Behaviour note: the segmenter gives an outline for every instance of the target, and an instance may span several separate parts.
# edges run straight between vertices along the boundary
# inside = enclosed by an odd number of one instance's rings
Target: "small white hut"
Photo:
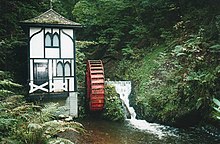
[[[48,97],[59,96],[72,96],[76,101],[75,103],[76,111],[72,113],[77,113],[77,92],[76,71],[76,61],[75,38],[76,40],[75,30],[81,26],[80,24],[69,20],[62,16],[56,12],[52,8],[40,15],[34,18],[26,20],[22,22],[23,27],[25,28],[28,34],[28,42],[29,46],[28,51],[28,69],[29,73],[28,77],[29,87],[29,95],[39,95],[43,95]]]

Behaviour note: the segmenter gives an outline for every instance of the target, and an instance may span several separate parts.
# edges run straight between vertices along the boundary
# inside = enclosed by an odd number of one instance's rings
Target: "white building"
[[[80,24],[69,20],[65,18],[56,12],[52,8],[44,13],[36,17],[22,22],[23,27],[27,31],[29,39],[28,41],[29,47],[28,65],[29,76],[28,74],[29,88],[29,95],[42,96],[42,95],[50,97],[55,96],[75,96],[77,100],[77,96],[76,67],[75,41],[76,37],[75,34],[75,30],[81,26]]]

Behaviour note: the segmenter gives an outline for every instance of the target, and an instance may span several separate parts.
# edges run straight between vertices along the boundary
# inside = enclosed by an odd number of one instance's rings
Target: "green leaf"
[[[217,45],[214,45],[210,47],[209,47],[211,51],[211,52],[215,52],[220,51],[220,45],[219,44],[215,44]]]
[[[187,54],[185,53],[177,53],[176,57],[177,55],[177,57],[182,56]]]
[[[213,97],[213,102],[220,107],[220,101],[218,99],[214,98]]]
[[[203,98],[199,98],[196,103],[196,108],[198,109],[202,106],[203,102]]]
[[[176,48],[172,51],[177,54],[183,51],[184,47],[182,45],[178,45],[174,47]]]
[[[218,44],[214,45],[209,48],[215,50],[220,50],[220,45]]]
[[[0,86],[5,87],[11,87],[9,88],[14,87],[18,87],[16,88],[23,87],[21,85],[8,80],[2,80],[4,81],[0,81]]]
[[[220,73],[220,66],[217,66],[215,69],[216,72],[219,73]]]
[[[216,107],[213,107],[216,111],[220,113],[220,109]]]

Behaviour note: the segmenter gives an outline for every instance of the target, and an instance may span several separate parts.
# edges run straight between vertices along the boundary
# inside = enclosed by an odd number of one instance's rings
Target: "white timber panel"
[[[45,57],[48,58],[59,58],[59,49],[57,48],[46,48],[45,51]]]
[[[53,85],[53,89],[51,89],[51,91],[58,92],[67,91],[66,87],[66,83],[64,83],[62,78],[57,78],[59,77],[55,78],[54,77],[54,81],[52,85]]]
[[[52,79],[53,70],[52,67],[52,60],[50,58],[48,66],[49,74],[49,79]]]
[[[34,60],[30,59],[30,68],[29,66],[30,70],[30,82],[33,81],[33,61]]]
[[[73,54],[74,52],[73,49],[74,51],[73,46],[73,40],[72,42],[73,36],[73,30],[69,29],[65,29],[61,34],[61,58],[73,58],[74,56]]]
[[[74,60],[71,60],[71,64],[72,76],[74,76],[74,69],[75,71],[74,66]]]
[[[29,37],[30,37],[34,34],[40,31],[41,29],[42,28],[30,27],[30,33]]]
[[[53,33],[56,33],[56,31],[59,35],[59,29],[53,29]]]
[[[51,93],[52,88],[52,84],[53,70],[52,61],[50,58],[48,66],[49,74],[49,86],[50,86],[49,90]]]
[[[37,85],[33,83],[29,83],[30,87],[29,93],[31,93],[35,91],[40,90],[47,92],[48,92],[48,89],[44,87],[48,85],[48,82],[46,82],[40,85]]]
[[[71,60],[64,60],[64,63],[68,62],[71,63]]]
[[[45,28],[45,35],[47,32],[51,33],[51,28]]]
[[[37,63],[47,63],[48,62],[47,59],[35,59],[34,62]]]
[[[69,79],[69,91],[74,91],[74,77],[67,77],[69,78],[65,78],[66,84],[67,87],[68,85],[68,83],[67,83]]]
[[[30,41],[30,58],[43,58],[44,56],[44,34],[42,30],[41,32],[33,36]],[[30,32],[31,34],[32,32],[32,34],[36,32],[37,31],[34,27],[33,29],[33,31],[31,27]]]
[[[56,73],[57,61],[55,60],[53,60],[53,76],[54,76],[58,75]]]

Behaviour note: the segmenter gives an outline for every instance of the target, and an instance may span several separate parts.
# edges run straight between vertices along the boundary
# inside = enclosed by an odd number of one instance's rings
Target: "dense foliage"
[[[171,49],[167,47],[167,52],[164,52],[162,48],[157,48],[157,51],[152,52],[147,56],[148,60],[138,69],[134,67],[128,69],[132,74],[128,77],[135,80],[139,84],[136,88],[138,93],[135,101],[140,115],[144,116],[148,120],[161,122],[178,126],[194,125],[202,120],[206,120],[210,118],[210,114],[212,110],[211,105],[213,97],[219,97],[219,68],[218,55],[212,53],[205,43],[202,43],[202,39],[196,35],[195,36],[186,41],[181,45],[176,45]],[[134,75],[138,74],[140,76],[136,79]],[[145,74],[139,72],[140,70],[146,72]],[[151,65],[146,66],[150,61]],[[149,67],[146,71],[145,67]]]
[[[73,13],[78,21],[86,26],[84,37],[94,40],[100,44],[100,45],[96,47],[101,47],[105,53],[102,53],[98,56],[104,57],[115,54],[121,53],[128,56],[138,52],[142,48],[147,48],[152,45],[154,45],[162,41],[167,40],[172,37],[181,33],[183,37],[188,31],[195,32],[202,26],[206,26],[209,33],[211,29],[215,28],[211,25],[207,25],[209,22],[214,23],[213,19],[217,16],[219,6],[218,5],[218,0],[199,1],[179,0],[181,1],[165,0],[158,0],[154,1],[150,0],[139,0],[135,1],[125,0],[80,0],[75,7]],[[208,16],[207,18],[203,20],[204,16]],[[218,32],[212,31],[216,35]]]
[[[62,120],[56,120],[63,109],[58,107],[58,104],[52,103],[47,104],[43,106],[36,105],[32,103],[28,103],[24,101],[24,96],[18,94],[18,90],[21,89],[21,86],[15,83],[13,83],[7,75],[7,73],[1,71],[0,74],[0,103],[0,138],[2,143],[15,143],[17,144],[22,143],[31,144],[29,143],[35,144],[54,143],[63,142],[72,144],[72,142],[68,140],[60,138],[56,139],[58,133],[63,132],[69,130],[76,132],[83,132],[83,128],[79,123],[73,122],[66,122]]]
[[[192,1],[188,0],[181,0],[177,1],[171,0],[139,0],[135,1],[125,0],[92,0],[81,0],[76,5],[73,12],[79,22],[85,25],[84,38],[97,42],[96,47],[90,50],[91,55],[86,56],[89,58],[102,59],[105,63],[106,76],[113,80],[121,80],[128,79],[134,81],[135,91],[136,96],[133,100],[133,104],[138,112],[139,116],[148,120],[179,126],[188,126],[197,124],[202,121],[206,121],[211,118],[212,106],[212,97],[220,98],[219,81],[220,77],[219,72],[219,35],[220,31],[219,26],[220,4],[218,0],[196,0]]]
[[[125,119],[125,114],[123,110],[122,103],[120,99],[119,94],[115,91],[115,87],[110,85],[106,85],[105,88],[105,105],[103,113],[103,117],[108,120],[115,121],[124,121]]]

